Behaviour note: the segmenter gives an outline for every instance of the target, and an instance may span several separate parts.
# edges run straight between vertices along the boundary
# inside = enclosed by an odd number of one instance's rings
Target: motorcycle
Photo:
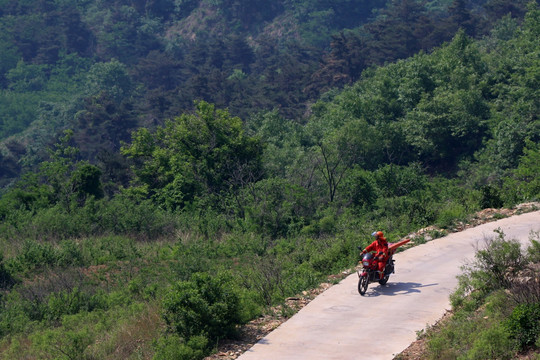
[[[381,279],[378,270],[378,264],[379,260],[371,253],[366,253],[361,261],[362,265],[362,269],[357,271],[359,277],[358,288],[358,292],[363,296],[366,292],[369,284],[373,282],[377,282],[381,285],[385,285],[388,281],[391,274],[394,273],[394,262],[392,255],[390,255],[386,263],[384,270],[384,275]]]
[[[383,277],[380,277],[378,269],[378,258],[372,253],[365,253],[361,261],[362,268],[358,269],[357,273],[359,277],[358,287],[358,291],[362,296],[365,294],[370,283],[377,282],[381,285],[385,285],[388,281],[391,274],[395,272],[395,261],[393,258],[394,253],[398,247],[405,244],[410,241],[410,239],[406,239],[397,243],[389,244],[389,248],[388,252],[389,256],[385,265]]]

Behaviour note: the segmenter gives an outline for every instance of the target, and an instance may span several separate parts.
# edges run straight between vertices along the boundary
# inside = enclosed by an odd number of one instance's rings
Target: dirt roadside
[[[236,359],[261,339],[271,332],[319,295],[338,282],[352,273],[356,269],[350,269],[339,274],[329,276],[327,280],[318,287],[293,297],[286,299],[285,303],[269,310],[267,314],[256,319],[243,326],[240,330],[240,338],[236,340],[230,340],[222,343],[215,354],[205,358],[205,360]],[[516,215],[540,209],[540,202],[521,204],[512,209],[485,209],[477,213],[466,222],[457,223],[451,230],[439,229],[433,226],[421,229],[403,238],[410,238],[411,242],[408,247],[414,246],[414,239],[422,239],[422,242],[434,240],[433,236],[440,237],[452,232],[459,232],[485,223]],[[395,357],[401,359],[421,359],[425,344],[425,339],[419,339],[413,343],[405,350]],[[447,313],[438,323],[443,322],[451,314]]]

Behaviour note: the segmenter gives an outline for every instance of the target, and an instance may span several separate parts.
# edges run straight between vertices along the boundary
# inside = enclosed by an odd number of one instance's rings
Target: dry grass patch
[[[159,337],[164,328],[164,325],[160,315],[160,309],[158,304],[150,304],[139,313],[122,320],[108,332],[99,337],[93,345],[88,353],[92,358],[107,359],[152,359],[154,354],[154,350],[152,345],[153,341]]]

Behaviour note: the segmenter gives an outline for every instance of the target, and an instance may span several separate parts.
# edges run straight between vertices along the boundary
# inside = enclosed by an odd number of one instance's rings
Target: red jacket
[[[381,257],[381,253],[382,251],[382,256],[385,261],[388,257],[388,242],[386,241],[374,240],[370,245],[366,247],[364,251],[367,252],[375,252],[375,256],[377,256]]]

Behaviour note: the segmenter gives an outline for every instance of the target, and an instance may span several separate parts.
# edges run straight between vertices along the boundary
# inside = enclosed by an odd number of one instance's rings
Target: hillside
[[[526,10],[526,1],[439,2],[435,1],[423,4],[410,0],[386,4],[386,1],[281,1],[204,0],[114,1],[108,2],[88,1],[72,2],[3,0],[0,12],[0,138],[0,186],[8,186],[23,173],[47,159],[46,149],[58,141],[64,129],[74,129],[74,139],[81,151],[81,157],[92,162],[114,162],[121,143],[130,140],[129,133],[140,126],[152,127],[192,109],[194,100],[204,100],[229,111],[246,122],[255,115],[276,109],[282,118],[295,123],[304,123],[313,103],[326,91],[352,84],[359,79],[364,69],[411,56],[421,50],[427,51],[451,39],[460,27],[470,36],[479,38],[487,34],[500,19],[507,15],[520,22]]]
[[[200,359],[212,353],[224,340],[237,338],[239,326],[255,319],[285,299],[318,286],[328,276],[352,267],[357,261],[357,245],[366,246],[373,230],[382,230],[388,238],[398,238],[424,227],[434,226],[421,242],[457,227],[472,214],[486,208],[507,208],[540,198],[539,44],[540,11],[536,2],[443,3],[322,1],[290,2],[194,1],[2,1],[0,9],[1,119],[2,142],[0,220],[0,358],[13,359],[136,359]]]

